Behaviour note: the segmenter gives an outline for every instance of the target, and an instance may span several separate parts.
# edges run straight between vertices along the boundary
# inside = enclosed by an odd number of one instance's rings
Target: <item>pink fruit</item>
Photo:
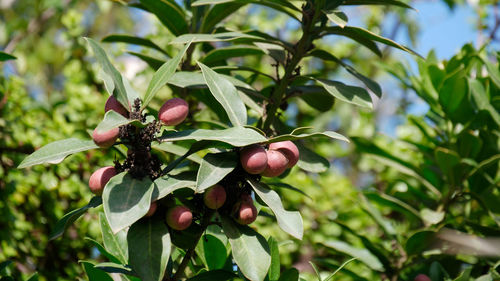
[[[105,112],[112,110],[128,118],[128,112],[126,108],[113,96],[110,96],[107,100],[105,106]]]
[[[427,275],[423,274],[421,274],[417,275],[414,279],[414,281],[431,281],[431,280]]]
[[[167,213],[166,219],[167,223],[172,229],[179,230],[183,230],[189,227],[192,222],[192,213],[190,209],[184,206],[177,206],[168,210]]]
[[[246,225],[250,224],[256,220],[257,216],[257,210],[255,206],[250,202],[242,202],[239,209],[238,214],[238,219],[236,220],[239,224]]]
[[[96,128],[93,132],[92,136],[95,143],[97,145],[100,147],[104,147],[104,148],[112,146],[116,141],[119,135],[119,128],[114,128],[108,131],[104,132],[98,132]]]
[[[205,192],[203,197],[205,205],[209,208],[212,209],[218,209],[224,205],[226,198],[226,192],[223,186],[216,184]]]
[[[285,155],[285,156],[289,161],[288,166],[286,167],[291,168],[298,162],[299,158],[299,151],[297,147],[293,142],[289,141],[284,141],[280,142],[272,143],[269,146],[269,150],[275,150],[279,151]]]
[[[267,177],[275,177],[281,175],[287,168],[289,162],[285,155],[279,151],[275,150],[268,150],[267,153],[267,159],[268,159],[266,168],[262,174],[260,175]]]
[[[188,114],[189,107],[187,102],[180,98],[174,98],[165,102],[158,112],[158,116],[161,121],[166,125],[172,126],[177,125],[184,121]]]
[[[157,208],[157,202],[152,202],[148,211],[145,216],[145,217],[149,217],[153,216],[153,215],[155,212]]]
[[[266,150],[262,146],[258,145],[252,145],[242,149],[240,155],[240,161],[245,171],[251,174],[260,174],[266,169],[268,160]]]
[[[251,195],[252,194],[246,193],[242,193],[240,199],[241,197],[241,202],[244,202],[253,204],[253,199]]]
[[[116,175],[116,171],[114,167],[110,166],[106,166],[108,167],[103,167],[95,171],[91,176],[89,180],[89,185],[91,192],[97,195],[101,195],[105,186],[112,177]]]

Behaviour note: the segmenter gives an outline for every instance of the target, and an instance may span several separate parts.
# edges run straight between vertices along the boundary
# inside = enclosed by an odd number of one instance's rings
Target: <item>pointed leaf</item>
[[[187,279],[187,281],[212,281],[216,280],[219,281],[234,280],[238,280],[238,276],[231,272],[225,270],[219,269],[217,270],[213,270],[205,272],[200,273],[197,275],[191,278]]]
[[[246,108],[243,102],[239,96],[235,87],[231,82],[208,67],[198,61],[198,64],[202,70],[203,76],[211,92],[214,97],[222,106],[225,110],[233,126],[242,126],[246,125],[247,121],[247,115]]]
[[[260,48],[254,46],[248,45],[235,45],[233,46],[223,47],[215,49],[207,53],[204,58],[200,61],[207,65],[226,60],[230,58],[248,56],[265,54]]]
[[[372,108],[372,104],[370,95],[365,89],[358,87],[346,85],[340,82],[321,79],[316,80],[331,94],[338,99],[349,103],[365,107]]]
[[[67,228],[90,208],[94,208],[102,204],[102,200],[100,196],[94,196],[87,205],[78,209],[72,211],[66,214],[57,222],[55,227],[51,234],[49,239],[52,240],[57,238],[62,235]]]
[[[127,265],[111,262],[103,262],[105,263],[100,263],[95,265],[94,267],[103,271],[110,273],[119,273],[127,275],[132,275],[133,273],[131,268]]]
[[[306,171],[314,173],[321,173],[326,171],[329,169],[330,165],[329,161],[315,152],[311,150],[300,144],[296,144],[299,150],[299,160],[297,164],[299,168]]]
[[[92,49],[95,57],[98,62],[102,68],[101,76],[105,75],[102,77],[105,82],[106,88],[109,94],[114,96],[126,109],[130,110],[129,100],[130,100],[126,89],[124,83],[122,75],[118,71],[111,63],[108,58],[104,50],[100,46],[97,42],[90,38],[85,38]]]
[[[281,229],[298,239],[302,239],[303,235],[303,223],[301,215],[298,211],[286,211],[283,206],[281,199],[277,193],[273,190],[269,188],[266,184],[250,179],[246,181],[252,186],[252,187],[255,192],[274,213]]]
[[[413,8],[407,4],[401,1],[395,0],[350,0],[344,2],[343,5],[388,5],[397,6],[405,8],[413,9],[415,8]]]
[[[88,277],[89,281],[113,281],[109,274],[97,268],[95,268],[94,264],[88,261],[80,261]]]
[[[323,12],[327,17],[328,19],[339,26],[343,28],[344,27],[347,25],[348,19],[346,15],[343,12],[336,10],[332,11],[323,11]]]
[[[122,264],[128,264],[128,248],[127,241],[126,237],[127,235],[125,230],[119,231],[118,233],[114,234],[106,219],[104,212],[99,212],[99,220],[101,228],[103,242],[106,249],[108,251],[112,254],[117,257]]]
[[[149,210],[154,187],[149,177],[146,177],[141,180],[133,178],[126,171],[113,177],[106,185],[103,192],[103,201],[104,211],[108,222],[114,234],[115,233],[131,225],[145,215]]]
[[[140,2],[145,8],[156,16],[164,26],[168,28],[172,34],[178,36],[189,32],[188,24],[186,21],[186,16],[182,8],[173,0],[140,0]]]
[[[154,181],[155,191],[153,194],[152,201],[158,200],[168,195],[174,191],[183,188],[189,188],[195,190],[196,182],[194,173],[189,172],[185,172],[178,175],[170,176],[171,175],[164,176],[159,178]]]
[[[269,143],[279,142],[288,140],[292,141],[306,138],[319,137],[328,137],[334,139],[342,140],[346,142],[350,141],[344,136],[335,132],[331,131],[326,131],[324,132],[305,133],[299,134],[290,134],[282,135],[275,137],[269,139],[268,142]]]
[[[248,226],[241,226],[234,223],[230,218],[222,217],[221,220],[223,229],[228,238],[231,245],[233,258],[244,276],[252,281],[263,281],[267,274],[271,261],[269,246],[267,245],[267,241],[258,233]]]
[[[152,48],[162,53],[167,55],[165,51],[160,47],[149,39],[123,34],[113,34],[105,37],[100,41],[103,42],[119,42],[132,44],[147,47]]]
[[[97,148],[100,148],[91,140],[82,140],[74,138],[69,139],[61,140],[50,143],[46,145],[34,152],[28,156],[19,164],[18,168],[24,168],[29,167],[35,165],[46,163],[56,164],[61,162],[68,156],[75,153]]]
[[[132,268],[143,281],[159,281],[163,278],[172,247],[169,231],[164,221],[158,220],[153,218],[149,218],[134,223],[130,228],[127,235],[130,259],[130,265]]]
[[[332,61],[339,64],[347,70],[351,74],[358,79],[369,89],[378,97],[381,98],[382,96],[382,90],[379,84],[371,79],[362,74],[355,69],[354,68],[333,55],[323,50],[319,49],[315,49],[309,53],[310,56],[314,56],[324,60]]]
[[[232,152],[225,152],[223,153],[218,153],[214,154],[210,153],[205,156],[202,161],[198,172],[196,186],[196,192],[200,193],[221,181],[224,177],[234,170],[238,164],[238,157],[236,153]]]
[[[369,251],[365,249],[356,248],[344,242],[340,241],[327,241],[322,244],[337,251],[348,255],[357,259],[365,264],[372,269],[376,271],[384,271],[384,267],[376,257]]]
[[[222,32],[224,33],[206,34],[198,34],[194,33],[182,35],[172,40],[169,44],[185,44],[192,41],[193,43],[202,42],[211,42],[230,41],[243,38],[248,39],[262,40],[262,38],[255,36],[239,32]]]
[[[234,127],[229,129],[219,130],[209,130],[201,129],[189,130],[177,132],[171,132],[163,134],[160,139],[164,141],[197,140],[197,141],[206,140],[218,141],[227,143],[237,147],[241,147],[246,146],[252,144],[266,142],[267,140],[266,138],[254,130],[252,129],[241,127]]]
[[[10,54],[0,51],[0,62],[6,61],[9,60],[13,60],[17,59],[16,57]]]
[[[189,47],[191,43],[189,41],[184,47],[178,54],[171,59],[166,62],[157,70],[152,79],[146,91],[142,108],[146,107],[156,94],[160,88],[162,88],[173,75],[181,60],[184,55]]]

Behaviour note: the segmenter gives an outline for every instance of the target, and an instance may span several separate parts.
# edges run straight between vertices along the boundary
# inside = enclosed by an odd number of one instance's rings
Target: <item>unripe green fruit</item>
[[[169,226],[173,229],[178,230],[183,230],[189,227],[192,222],[192,213],[190,209],[184,206],[175,206],[167,211],[166,221]]]
[[[101,195],[105,186],[111,178],[117,174],[115,168],[111,166],[106,166],[108,167],[103,167],[95,171],[91,176],[89,180],[89,185],[91,192],[97,195]]]
[[[204,194],[203,199],[206,206],[211,209],[218,209],[223,206],[226,200],[226,192],[223,186],[217,184],[207,190]]]
[[[288,160],[283,153],[280,152],[275,150],[268,150],[267,153],[267,159],[268,159],[266,168],[262,174],[260,175],[267,177],[275,177],[281,175],[287,168],[289,162]]]
[[[94,143],[100,147],[106,148],[111,146],[115,143],[118,138],[119,134],[119,128],[114,128],[108,131],[104,132],[98,132],[96,128],[93,132],[92,138],[93,136]]]
[[[238,219],[236,220],[238,224],[246,225],[250,224],[256,220],[257,216],[257,210],[255,206],[250,202],[242,202],[239,209],[238,214]]]
[[[431,280],[427,275],[423,274],[421,274],[417,275],[414,279],[414,281],[431,281]]]
[[[268,160],[266,150],[262,146],[258,145],[252,145],[242,149],[240,155],[240,161],[244,170],[251,174],[260,174],[266,169]]]
[[[129,112],[128,114],[128,110],[113,96],[110,96],[107,100],[105,106],[105,112],[112,110],[122,115],[123,116],[128,118]]]
[[[189,110],[189,106],[187,102],[180,98],[174,98],[165,102],[158,112],[158,116],[164,125],[172,126],[177,125],[184,121],[188,114]]]
[[[153,216],[153,215],[155,212],[157,208],[157,202],[155,201],[156,202],[152,202],[148,211],[145,216],[145,217],[149,217]]]
[[[269,150],[275,150],[279,151],[285,155],[289,162],[287,168],[291,168],[296,165],[299,159],[299,151],[297,147],[293,142],[289,141],[284,141],[280,142],[272,143],[269,146]]]

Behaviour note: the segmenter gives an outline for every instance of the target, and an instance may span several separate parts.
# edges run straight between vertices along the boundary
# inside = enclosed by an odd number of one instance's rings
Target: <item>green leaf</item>
[[[397,6],[405,8],[414,9],[414,8],[403,2],[395,0],[350,0],[344,2],[343,5],[388,5]]]
[[[86,240],[92,243],[95,248],[105,257],[112,262],[117,263],[122,263],[118,258],[109,252],[98,242],[88,237],[85,237],[84,240]]]
[[[327,17],[330,21],[339,26],[343,28],[347,25],[348,19],[346,15],[342,12],[337,10],[331,11],[327,11],[323,10],[323,12]]]
[[[16,57],[10,54],[0,51],[0,60],[1,62],[9,60],[13,60],[17,59]]]
[[[37,272],[33,273],[28,279],[25,280],[28,281],[37,281],[39,280],[39,276]]]
[[[130,111],[130,106],[133,102],[134,98],[128,94],[124,84],[123,77],[118,71],[111,63],[108,58],[104,50],[100,46],[97,42],[90,38],[85,38],[92,49],[95,57],[99,64],[101,65],[102,69],[101,75],[105,83],[106,88],[109,94],[114,96],[124,107]]]
[[[326,34],[332,34],[344,36],[350,38],[367,47],[372,51],[380,56],[382,55],[380,51],[374,42],[374,41],[379,42],[384,44],[407,52],[417,56],[422,57],[418,54],[412,50],[389,39],[385,38],[365,29],[357,27],[346,26],[344,27],[334,26],[332,27],[326,27],[325,30]]]
[[[343,83],[335,81],[331,81],[322,79],[317,79],[318,82],[331,94],[339,100],[353,104],[364,107],[373,108],[370,95],[365,89],[358,87],[346,85]]]
[[[11,264],[12,264],[12,261],[11,260],[7,260],[7,261],[0,262],[0,272],[1,272],[5,269]]]
[[[324,112],[331,110],[335,102],[335,98],[329,93],[323,87],[314,85],[310,85],[306,86],[295,86],[289,87],[288,94],[298,94],[299,98],[315,109]]]
[[[314,173],[321,173],[326,171],[329,169],[330,165],[329,161],[315,152],[311,150],[300,144],[296,144],[299,150],[299,160],[297,164],[300,169]]]
[[[196,192],[200,193],[221,181],[224,177],[234,170],[238,164],[239,160],[237,154],[233,152],[224,152],[222,153],[210,153],[206,155],[203,159],[198,170],[196,186]]]
[[[318,281],[323,281],[321,277],[321,275],[317,266],[311,261],[309,261],[309,263],[313,269],[318,279]]]
[[[281,274],[281,275],[278,281],[299,281],[299,271],[295,268],[291,268],[286,270]]]
[[[391,222],[391,221],[384,217],[382,215],[379,210],[374,207],[364,196],[363,194],[360,194],[360,198],[359,203],[363,211],[364,211],[373,218],[373,219],[383,230],[388,236],[394,236],[396,235],[396,231],[393,226]]]
[[[57,238],[61,236],[67,228],[90,208],[94,208],[102,204],[102,200],[100,196],[94,196],[87,205],[78,209],[72,211],[64,215],[56,224],[51,234],[49,239],[52,240]]]
[[[207,12],[203,18],[202,24],[200,29],[202,33],[210,33],[215,26],[223,20],[229,16],[234,14],[238,10],[242,7],[248,3],[238,2],[239,3],[234,2],[230,2],[226,4],[215,5]]]
[[[100,41],[103,42],[119,42],[132,44],[147,47],[152,48],[166,55],[169,55],[163,49],[153,42],[151,40],[134,36],[127,35],[123,34],[113,34],[105,37]]]
[[[383,164],[388,165],[396,169],[400,172],[407,175],[411,176],[415,178],[430,191],[434,194],[440,197],[442,196],[441,192],[432,184],[423,177],[418,169],[411,164],[397,157],[382,149],[368,140],[360,137],[352,137],[351,139],[359,150],[374,157]]]
[[[110,273],[119,273],[127,275],[132,275],[132,270],[129,266],[117,263],[111,262],[103,262],[105,263],[100,263],[95,265],[94,267],[103,271]]]
[[[257,55],[261,55],[265,53],[259,48],[254,46],[248,45],[232,45],[234,46],[223,47],[215,49],[209,52],[200,60],[203,64],[210,65],[217,62],[224,61],[230,58],[248,56]]]
[[[221,32],[223,33],[207,34],[200,34],[192,33],[179,36],[172,40],[169,44],[185,44],[192,41],[193,43],[204,42],[213,42],[230,41],[243,38],[248,39],[262,40],[262,38],[255,36],[239,32]]]
[[[500,126],[500,114],[493,106],[490,102],[488,97],[486,91],[481,83],[477,80],[469,79],[468,82],[471,92],[472,99],[479,110],[486,110],[490,115],[497,125]]]
[[[268,276],[269,276],[269,281],[278,281],[280,276],[280,269],[281,265],[280,260],[279,249],[277,240],[273,237],[271,235],[268,240],[268,244],[270,249],[271,257],[271,263]]]
[[[469,266],[462,271],[458,277],[453,280],[455,281],[468,281],[470,280],[470,276],[472,272],[473,266]],[[477,279],[475,280],[477,281]]]
[[[408,204],[396,198],[384,193],[376,192],[365,192],[365,196],[369,199],[381,205],[389,207],[393,210],[398,211],[411,216],[418,219],[418,220],[422,220],[420,213]]]
[[[191,44],[189,41],[184,47],[176,56],[166,62],[157,70],[153,76],[147,89],[144,97],[144,101],[141,108],[145,108],[154,97],[160,88],[162,88],[173,75],[181,60],[184,55]]]
[[[134,178],[126,172],[123,172],[113,177],[106,185],[103,192],[103,201],[104,211],[108,222],[114,234],[115,233],[131,225],[145,215],[149,210],[154,187],[148,176],[140,180]]]
[[[411,236],[409,238],[406,243],[405,248],[406,252],[409,256],[411,255],[415,255],[419,254],[428,248],[428,247],[434,239],[434,238],[436,234],[434,231],[424,230],[425,231],[420,231],[415,233]]]
[[[141,53],[134,52],[128,51],[129,54],[137,57],[148,64],[153,70],[156,70],[160,68],[165,62],[165,60],[158,59],[150,56],[145,55]]]
[[[450,77],[445,80],[439,92],[439,102],[442,106],[445,112],[449,114],[453,113],[458,110],[460,104],[464,98],[466,98],[468,90],[468,84],[463,72],[461,71]]]
[[[210,270],[222,269],[224,266],[228,257],[227,252],[226,246],[220,239],[213,235],[209,234],[204,234],[201,238],[196,248],[196,251],[199,256],[207,266],[207,269]]]
[[[379,98],[382,96],[382,90],[379,84],[371,79],[360,73],[355,69],[351,66],[345,63],[341,60],[329,53],[323,50],[315,49],[309,53],[310,56],[314,56],[324,60],[331,61],[339,64],[347,70],[348,72],[359,80]]]
[[[178,36],[189,32],[188,24],[186,21],[186,17],[182,8],[173,0],[140,0],[140,2],[145,8],[156,16],[164,26],[168,28],[175,36]]]
[[[94,264],[88,261],[79,261],[82,265],[88,277],[89,281],[113,281],[113,279],[105,272],[99,269],[94,267]]]
[[[205,80],[202,73],[198,72],[184,72],[176,72],[173,76],[167,83],[182,88],[190,87],[197,88],[207,88]],[[235,86],[241,90],[252,92],[258,92],[247,84],[240,80],[235,78],[228,75],[219,74],[228,80]]]
[[[164,176],[159,178],[154,181],[155,191],[153,192],[152,201],[158,200],[170,194],[174,191],[183,188],[189,188],[195,190],[196,186],[195,174],[189,172],[185,172],[180,174],[171,176],[171,175]]]
[[[246,125],[247,121],[247,115],[246,108],[243,102],[239,96],[235,87],[231,82],[208,67],[198,61],[198,64],[202,70],[203,76],[211,92],[214,97],[222,106],[225,110],[233,126],[242,126]]]
[[[301,240],[303,236],[303,223],[301,215],[298,211],[286,211],[284,208],[279,195],[265,184],[251,179],[246,180],[252,187],[255,192],[273,212],[275,214],[278,224],[282,230],[288,233],[297,239]]]
[[[239,3],[252,3],[269,7],[282,12],[299,21],[298,17],[291,11],[296,11],[296,12],[300,11],[299,9],[287,0],[198,0],[191,5],[196,6],[214,4],[218,4],[234,2]]]
[[[460,163],[460,157],[455,151],[445,148],[441,147],[437,147],[434,152],[434,155],[437,163],[443,173],[446,174],[450,173],[453,169],[454,167]]]
[[[118,233],[114,234],[106,219],[104,212],[99,212],[99,220],[101,228],[103,242],[106,249],[108,251],[112,254],[119,259],[120,263],[124,264],[128,264],[128,248],[126,236],[126,231],[124,230],[118,232]]]
[[[153,142],[152,144],[152,148],[158,150],[164,151],[170,153],[180,156],[181,156],[188,152],[190,150],[189,149],[182,146],[167,142],[159,143]],[[199,164],[201,163],[202,159],[199,155],[195,154],[193,154],[189,156],[188,155],[187,159]]]
[[[50,143],[42,147],[28,156],[19,164],[18,168],[24,168],[36,165],[45,163],[56,164],[61,162],[68,156],[75,153],[97,148],[99,147],[91,140],[82,140],[74,138],[69,139],[61,140]]]
[[[160,139],[164,141],[197,140],[195,141],[207,140],[218,141],[230,144],[237,147],[242,147],[247,146],[251,144],[266,142],[268,140],[266,138],[257,132],[255,130],[243,127],[234,127],[229,129],[219,130],[208,130],[202,129],[188,130],[176,132],[169,132],[162,135]]]
[[[244,276],[252,281],[264,281],[271,263],[270,251],[266,240],[258,233],[248,226],[243,226],[235,224],[230,218],[222,217],[221,220],[223,229],[228,238],[231,245],[233,258]]]
[[[112,110],[106,112],[103,121],[100,122],[96,128],[97,131],[102,133],[110,130],[130,123],[134,121],[127,118],[116,112]]]
[[[335,132],[331,131],[326,131],[324,132],[305,133],[299,134],[286,134],[271,138],[267,141],[267,143],[271,143],[284,141],[288,140],[293,141],[306,138],[319,137],[328,137],[328,138],[341,140],[346,142],[350,141],[344,136]]]
[[[164,221],[151,218],[135,222],[130,228],[127,235],[127,239],[129,247],[130,265],[140,278],[144,281],[159,281],[163,278],[172,247],[169,231]]]
[[[191,278],[187,279],[187,281],[213,281],[215,280],[220,281],[233,280],[237,280],[238,276],[231,272],[224,270],[219,269],[217,270],[213,270],[205,272],[203,272]]]
[[[380,261],[369,251],[365,249],[356,248],[344,242],[340,241],[327,241],[322,244],[337,251],[345,254],[357,259],[365,264],[370,268],[376,271],[380,271],[380,272],[384,271],[384,268]]]
[[[490,75],[490,77],[492,81],[496,86],[500,88],[500,72],[497,66],[489,61],[489,59],[482,57],[480,57],[486,67],[487,70]]]
[[[350,259],[345,262],[330,275],[323,281],[329,281],[331,279],[341,270],[348,264],[353,261],[357,259],[358,258],[352,258]]]
[[[427,224],[428,225],[432,225],[437,224],[443,220],[445,216],[445,213],[442,211],[436,211],[426,208],[424,208],[420,210],[420,214],[421,216]]]

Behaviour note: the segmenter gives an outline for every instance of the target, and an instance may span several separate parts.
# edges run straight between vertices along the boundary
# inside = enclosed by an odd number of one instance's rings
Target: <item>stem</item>
[[[286,90],[290,82],[291,78],[293,78],[297,67],[300,62],[312,45],[312,41],[315,37],[314,28],[316,22],[321,12],[319,9],[315,9],[314,5],[310,3],[309,9],[303,8],[302,29],[302,35],[300,39],[294,47],[295,51],[291,54],[291,58],[285,63],[285,72],[282,78],[277,77],[278,83],[275,87],[267,106],[262,129],[268,134],[276,116],[277,111],[281,104],[286,93]]]
[[[192,248],[188,249],[179,266],[175,274],[170,279],[166,278],[166,280],[173,281],[175,281],[180,280],[185,270],[189,263],[189,262],[195,251],[195,248],[201,238],[205,232],[206,229],[210,224],[211,219],[215,211],[211,210],[210,210],[205,213],[205,215],[201,223],[201,226],[202,230],[196,238],[196,242]]]

